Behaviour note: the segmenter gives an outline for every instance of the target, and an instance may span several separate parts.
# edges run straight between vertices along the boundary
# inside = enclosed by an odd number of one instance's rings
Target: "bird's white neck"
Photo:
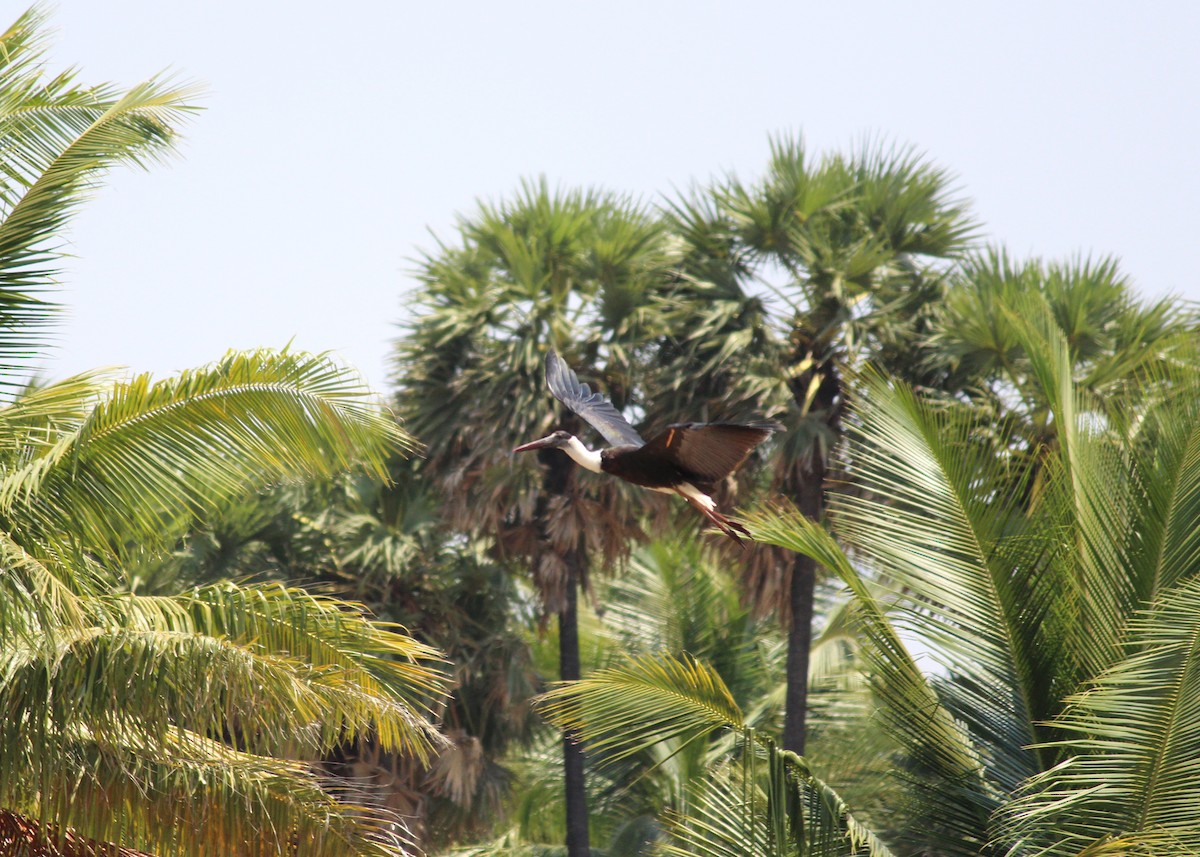
[[[572,436],[562,448],[577,464],[590,471],[597,473],[602,472],[601,463],[601,452],[588,449],[578,438]]]

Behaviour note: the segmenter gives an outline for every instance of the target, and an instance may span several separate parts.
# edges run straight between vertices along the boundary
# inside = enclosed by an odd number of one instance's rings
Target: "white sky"
[[[1200,174],[1200,4],[1188,2],[756,2],[436,2],[224,0],[59,0],[53,12],[52,70],[76,64],[83,82],[131,85],[166,68],[207,85],[205,109],[189,126],[182,157],[149,173],[120,170],[74,222],[60,349],[45,370],[51,378],[114,363],[162,374],[217,359],[228,347],[284,346],[337,351],[378,389],[387,388],[386,357],[405,309],[413,258],[481,198],[498,198],[539,173],[563,185],[596,184],[651,200],[726,171],[752,177],[765,165],[769,134],[802,132],[812,149],[844,148],[870,134],[913,145],[958,176],[989,236],[1020,255],[1115,254],[1145,293],[1200,298],[1194,267]],[[6,26],[24,6],[9,2]]]

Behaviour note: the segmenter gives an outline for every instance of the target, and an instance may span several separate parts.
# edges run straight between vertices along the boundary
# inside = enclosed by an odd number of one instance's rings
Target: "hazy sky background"
[[[433,245],[429,230],[450,238],[455,214],[509,193],[523,177],[544,176],[561,185],[597,184],[651,201],[722,172],[754,177],[766,163],[769,135],[802,132],[812,149],[846,148],[870,135],[914,146],[957,175],[989,237],[1020,255],[1114,254],[1144,292],[1200,298],[1195,262],[1200,170],[1200,4],[1104,2],[568,2],[269,2],[265,0],[61,0],[52,10],[51,70],[77,65],[83,82],[131,85],[167,68],[206,85],[205,110],[190,123],[181,157],[148,173],[120,170],[74,222],[63,299],[69,311],[49,377],[115,364],[163,374],[216,359],[229,347],[284,346],[337,351],[381,390],[387,388],[387,354],[405,310],[413,256]],[[25,6],[8,3],[10,21]]]

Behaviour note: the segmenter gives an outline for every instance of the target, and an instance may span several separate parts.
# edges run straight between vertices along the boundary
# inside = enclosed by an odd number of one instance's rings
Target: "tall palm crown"
[[[1075,383],[1090,395],[1099,415],[1114,426],[1127,422],[1131,401],[1142,405],[1170,392],[1172,368],[1188,363],[1196,321],[1183,304],[1170,297],[1144,303],[1114,259],[1076,259],[1064,264],[1033,259],[1019,262],[1002,250],[994,249],[970,256],[952,275],[952,286],[933,327],[929,350],[922,360],[940,389],[971,400],[980,416],[981,430],[986,419],[1005,424],[1015,437],[1014,466],[1038,471],[1046,449],[1057,444],[1058,424],[1033,360],[1022,343],[1023,318],[1049,313],[1065,338]],[[1035,490],[1039,480],[1033,479],[1029,489]]]
[[[529,438],[545,436],[554,424],[576,435],[583,427],[572,413],[558,419],[549,404],[542,369],[545,352],[556,346],[572,365],[602,371],[617,408],[624,407],[630,343],[635,342],[644,320],[638,315],[642,294],[662,277],[668,260],[661,224],[630,202],[598,192],[551,192],[545,183],[525,185],[514,201],[499,206],[483,205],[475,217],[460,220],[461,246],[444,246],[423,261],[421,306],[398,345],[398,409],[409,428],[429,443],[423,471],[444,494],[446,520],[454,528],[493,539],[499,556],[528,566],[545,610],[558,616],[561,679],[579,678],[577,596],[597,555],[609,560],[624,555],[639,530],[614,481],[575,480],[575,464],[559,453],[539,453],[542,470],[513,460],[510,450]],[[567,844],[570,857],[586,855],[589,841],[581,750],[567,734],[563,744],[567,805]]]
[[[909,151],[869,147],[852,155],[812,159],[800,142],[776,141],[765,177],[749,185],[734,178],[672,208],[671,223],[683,239],[681,279],[669,302],[649,379],[649,422],[678,409],[688,397],[710,419],[757,410],[775,415],[787,427],[774,455],[775,486],[813,519],[822,516],[827,463],[842,434],[842,417],[847,399],[847,374],[869,363],[891,369],[921,385],[933,377],[922,359],[933,313],[944,291],[942,270],[965,248],[973,227],[945,172]],[[809,561],[758,550],[747,568],[747,591],[760,608],[790,617],[792,630],[786,746],[801,753],[804,743],[805,680],[812,611],[813,566]],[[703,378],[696,391],[681,379]],[[771,297],[760,283],[778,282]]]
[[[409,430],[427,442],[424,471],[446,489],[446,512],[453,527],[494,535],[505,554],[539,557],[534,576],[550,610],[562,603],[561,574],[554,556],[583,543],[611,558],[626,552],[631,525],[622,510],[616,485],[565,478],[549,508],[543,473],[510,455],[514,447],[559,425],[583,437],[584,424],[570,412],[556,414],[544,382],[544,354],[554,346],[581,372],[600,373],[618,409],[626,404],[631,343],[640,323],[632,298],[663,276],[667,259],[661,227],[652,217],[627,201],[599,192],[552,192],[543,184],[525,184],[515,200],[498,206],[483,205],[476,217],[459,221],[462,246],[443,246],[422,261],[420,302],[396,353],[397,409]],[[554,552],[547,554],[537,548],[545,527],[553,533]]]

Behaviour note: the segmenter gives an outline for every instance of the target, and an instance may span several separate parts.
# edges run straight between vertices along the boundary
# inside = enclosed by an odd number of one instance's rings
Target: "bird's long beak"
[[[553,435],[521,445],[515,448],[511,451],[514,453],[537,450],[554,446],[556,441],[555,437]]]

